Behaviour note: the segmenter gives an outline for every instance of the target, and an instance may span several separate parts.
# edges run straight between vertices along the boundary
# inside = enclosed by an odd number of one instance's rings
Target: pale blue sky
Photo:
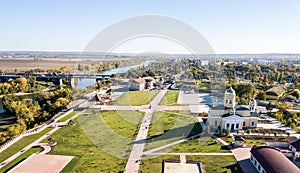
[[[172,17],[182,21],[190,25],[199,31],[208,41],[214,49],[216,53],[300,53],[300,0],[201,0],[188,1],[176,0],[139,0],[135,1],[125,0],[96,1],[96,0],[81,1],[71,0],[0,0],[0,50],[34,50],[57,51],[82,51],[88,42],[99,32],[110,25],[123,19],[135,16],[152,14]],[[159,51],[171,53],[181,53],[182,51],[174,45],[158,39],[146,40],[137,40],[122,46],[118,51],[130,52]]]

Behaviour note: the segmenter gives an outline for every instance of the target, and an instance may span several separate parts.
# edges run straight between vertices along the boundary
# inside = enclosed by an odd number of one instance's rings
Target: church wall
[[[245,119],[244,118],[245,126],[242,127],[257,127],[258,119],[256,118],[250,118],[248,119],[249,118]],[[252,122],[254,122],[254,126],[252,126]]]

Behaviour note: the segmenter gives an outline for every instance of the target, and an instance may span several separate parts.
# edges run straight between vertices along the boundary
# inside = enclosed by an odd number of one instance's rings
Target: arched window
[[[252,126],[254,126],[254,121],[252,121]]]
[[[215,126],[217,126],[217,120],[215,120]]]

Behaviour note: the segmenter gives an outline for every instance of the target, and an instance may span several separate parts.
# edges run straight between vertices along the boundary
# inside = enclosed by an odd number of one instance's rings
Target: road
[[[168,91],[164,90],[161,90],[151,102],[150,105],[151,105],[148,110],[145,111],[146,113],[141,124],[136,140],[133,146],[133,148],[128,159],[124,172],[130,173],[134,172],[138,172],[139,166],[139,164],[142,158],[144,148],[146,141],[147,136],[150,124],[152,119],[152,115],[156,107],[162,99],[166,93]]]

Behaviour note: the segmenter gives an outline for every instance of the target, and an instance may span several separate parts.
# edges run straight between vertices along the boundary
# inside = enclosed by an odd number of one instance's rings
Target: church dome
[[[230,94],[235,95],[236,94],[234,89],[231,87],[227,89],[226,88],[225,95],[227,94]]]

